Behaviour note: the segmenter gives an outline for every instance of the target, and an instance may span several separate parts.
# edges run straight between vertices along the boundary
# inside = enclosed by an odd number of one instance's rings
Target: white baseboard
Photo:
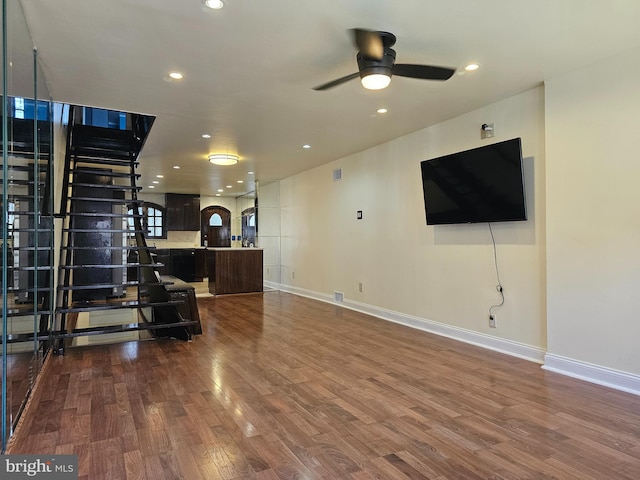
[[[538,363],[543,363],[545,351],[539,348],[517,342],[445,324],[366,304],[349,300],[335,302],[333,296],[286,285],[279,285],[279,290],[337,305],[382,319],[470,344]]]
[[[282,285],[276,282],[271,281],[263,280],[263,290],[283,290]]]
[[[640,376],[611,369],[548,353],[543,349],[505,339],[484,334],[382,308],[349,300],[338,302],[330,295],[281,284],[274,284],[273,288],[298,295],[338,305],[382,319],[485,348],[495,351],[541,364],[544,369],[600,385],[634,394],[640,396]]]
[[[543,369],[558,373],[579,379],[592,383],[605,386],[630,393],[640,396],[640,376],[627,373],[557,355],[547,353],[544,357],[544,362]]]

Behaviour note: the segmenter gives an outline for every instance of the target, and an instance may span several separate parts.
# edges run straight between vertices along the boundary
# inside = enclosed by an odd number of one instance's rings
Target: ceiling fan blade
[[[363,29],[355,28],[352,30],[354,37],[354,41],[360,54],[371,59],[382,60],[384,53],[384,47],[382,38],[378,32]]]
[[[394,64],[392,71],[393,76],[394,75],[415,78],[433,80],[447,80],[455,73],[455,69],[443,67],[425,65],[405,64]]]
[[[346,82],[352,79],[359,77],[359,73],[358,72],[351,74],[332,81],[312,88],[313,90],[320,91],[326,90]]]

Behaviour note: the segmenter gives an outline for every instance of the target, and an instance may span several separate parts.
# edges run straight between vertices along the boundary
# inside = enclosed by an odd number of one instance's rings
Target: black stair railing
[[[56,352],[63,353],[67,339],[80,336],[148,329],[160,334],[187,339],[191,338],[189,328],[197,322],[184,321],[175,306],[181,303],[172,300],[157,273],[158,264],[153,263],[146,241],[141,208],[144,203],[136,196],[140,188],[135,184],[140,175],[136,173],[137,159],[153,121],[152,117],[127,113],[127,129],[111,128],[83,124],[80,120],[83,107],[71,106],[69,116],[61,212],[64,218],[62,233],[57,309]],[[122,308],[139,309],[139,323],[99,327],[78,328],[69,321],[69,314]],[[138,269],[137,279],[131,280],[125,277],[130,269]],[[147,307],[151,307],[151,319],[147,318],[142,312]],[[130,251],[136,251],[138,260],[130,261]]]

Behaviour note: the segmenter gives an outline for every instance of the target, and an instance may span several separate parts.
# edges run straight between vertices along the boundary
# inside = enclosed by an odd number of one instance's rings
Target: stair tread
[[[116,178],[131,178],[132,175],[136,178],[140,178],[142,174],[132,174],[128,172],[124,172],[110,171],[112,170],[107,171],[102,169],[93,169],[84,167],[80,167],[82,168],[70,169],[70,172],[76,173],[91,174],[99,175],[104,176]]]
[[[144,322],[124,324],[109,326],[89,327],[87,328],[75,329],[71,332],[54,332],[54,338],[70,338],[79,336],[96,335],[108,333],[118,333],[132,331],[151,330],[180,327],[188,327],[197,325],[197,321],[190,320],[188,321],[169,323],[158,323],[152,322],[144,323]]]
[[[153,251],[158,248],[151,246],[145,247],[141,247],[133,245],[119,246],[70,246],[62,246],[61,249],[66,250],[141,250],[139,249]]]
[[[73,182],[73,181],[68,184],[75,187],[94,187],[102,189],[117,190],[134,190],[138,191],[143,188],[138,186],[124,185],[112,185],[97,183],[93,183]]]
[[[87,268],[110,269],[114,269],[136,267],[140,266],[145,267],[159,267],[165,265],[155,264],[151,265],[139,263],[127,263],[125,264],[116,264],[118,265],[110,264],[101,265],[99,264],[69,265],[62,265],[58,267],[61,269],[80,269]]]
[[[71,332],[55,331],[51,332],[51,335],[47,334],[38,334],[36,338],[39,341],[45,341],[50,339],[63,338],[69,338],[81,336],[105,334],[106,333],[122,333],[131,331],[154,330],[179,327],[188,327],[197,325],[198,321],[190,320],[189,321],[170,323],[152,323],[144,322],[123,324],[108,326],[90,327],[79,329],[75,329]],[[8,344],[12,343],[29,342],[34,340],[34,333],[23,334],[11,334],[7,335]]]
[[[121,214],[115,213],[91,212],[69,212],[68,215],[75,217],[101,217],[124,218],[144,218],[144,216],[139,214],[119,213]]]
[[[145,230],[123,229],[77,229],[68,228],[61,230],[65,233],[145,233]]]
[[[120,166],[138,166],[140,162],[133,161],[129,158],[105,158],[101,156],[88,155],[84,155],[76,153],[74,159],[73,159],[76,164],[80,163],[89,164],[103,165]]]
[[[184,301],[153,302],[132,300],[126,300],[121,302],[76,304],[66,307],[60,307],[56,309],[56,313],[71,313],[91,311],[100,311],[124,309],[153,307],[160,306],[176,306],[184,304]]]
[[[122,204],[126,205],[133,204],[143,204],[144,202],[143,200],[133,199],[129,199],[105,198],[101,198],[70,196],[69,199],[77,201],[98,202],[102,202],[116,204]]]
[[[60,291],[76,291],[83,290],[115,288],[133,286],[143,286],[143,287],[151,285],[172,285],[174,282],[154,282],[152,283],[148,282],[130,281],[126,282],[103,284],[77,285],[72,285],[68,286],[60,285],[56,288]]]

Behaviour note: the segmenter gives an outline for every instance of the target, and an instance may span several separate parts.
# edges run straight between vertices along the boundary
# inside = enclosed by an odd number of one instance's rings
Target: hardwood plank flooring
[[[279,292],[197,299],[204,334],[189,342],[162,340],[69,349],[65,357],[52,357],[7,453],[76,453],[79,457],[80,479],[200,480],[371,479],[519,479],[634,480],[640,478],[640,397],[558,375],[529,362],[393,324],[329,304]]]

